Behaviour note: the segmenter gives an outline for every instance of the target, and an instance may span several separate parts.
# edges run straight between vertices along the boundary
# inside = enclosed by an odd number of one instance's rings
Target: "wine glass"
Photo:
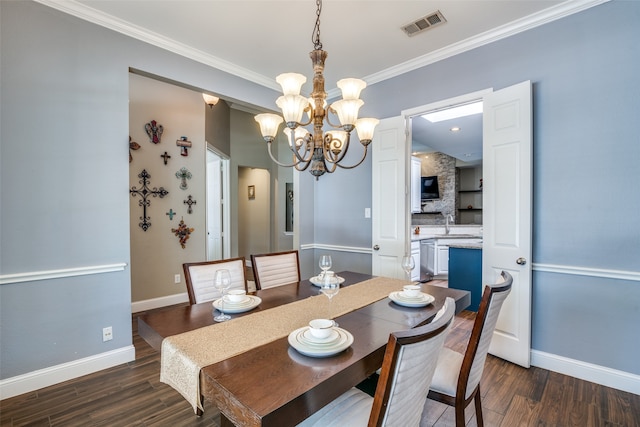
[[[214,286],[219,290],[221,295],[220,302],[220,307],[217,309],[221,312],[219,315],[214,317],[214,320],[218,322],[222,322],[230,319],[231,317],[227,314],[224,313],[224,300],[225,292],[230,288],[231,284],[231,279],[229,270],[225,269],[220,269],[215,272],[214,281]]]
[[[402,259],[401,265],[403,270],[406,272],[408,280],[411,281],[411,272],[415,267],[415,263],[412,255],[404,255]]]
[[[323,282],[320,288],[320,292],[327,296],[329,301],[329,314],[328,318],[331,319],[331,302],[333,297],[338,293],[340,289],[340,285],[336,277],[333,277],[328,280]],[[334,326],[337,327],[338,323],[334,320]]]
[[[326,271],[331,269],[332,265],[332,260],[330,255],[322,255],[319,260],[319,267],[322,269],[321,278],[324,278],[325,276]]]

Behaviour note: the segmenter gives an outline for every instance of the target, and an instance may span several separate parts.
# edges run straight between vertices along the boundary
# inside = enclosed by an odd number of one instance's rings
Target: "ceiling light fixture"
[[[367,86],[363,80],[349,78],[338,81],[337,86],[342,90],[342,99],[327,106],[323,72],[327,52],[322,50],[320,39],[320,17],[322,6],[322,0],[317,0],[316,20],[312,36],[314,49],[310,54],[314,70],[313,89],[310,99],[300,95],[301,86],[306,82],[306,77],[296,73],[287,73],[277,76],[276,81],[281,85],[283,93],[276,101],[277,106],[281,109],[284,117],[285,127],[284,131],[287,136],[290,148],[293,154],[293,164],[284,164],[275,159],[272,153],[272,145],[283,117],[272,113],[257,114],[254,119],[259,123],[262,135],[267,143],[269,155],[276,164],[285,167],[293,167],[302,172],[311,166],[310,173],[317,179],[326,172],[333,173],[338,166],[344,169],[355,168],[363,162],[367,154],[367,149],[372,140],[375,127],[380,121],[373,118],[358,118],[358,110],[364,103],[359,97],[361,90]],[[341,164],[349,147],[351,132],[356,129],[360,142],[365,149],[360,161],[353,165],[345,166]],[[329,112],[338,116],[340,125],[333,124],[329,119]],[[338,130],[323,132],[325,120],[328,125]],[[304,111],[308,113],[308,121],[302,123]],[[312,133],[303,127],[313,124]]]
[[[433,123],[458,118],[481,113],[483,112],[483,104],[482,100],[481,100],[453,107],[447,107],[420,116]]]
[[[209,94],[203,93],[202,95],[204,100],[207,105],[211,108],[217,104],[219,100],[219,98],[215,96]]]

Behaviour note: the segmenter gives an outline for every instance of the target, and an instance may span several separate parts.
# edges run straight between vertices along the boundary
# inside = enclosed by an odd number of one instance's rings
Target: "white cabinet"
[[[411,213],[421,213],[421,160],[416,157],[411,157]]]
[[[411,281],[420,281],[420,241],[412,241],[411,246],[411,255],[414,261],[415,266],[411,273]]]
[[[449,256],[449,246],[441,246],[439,243],[437,246],[437,274],[441,275],[444,274],[448,274]]]

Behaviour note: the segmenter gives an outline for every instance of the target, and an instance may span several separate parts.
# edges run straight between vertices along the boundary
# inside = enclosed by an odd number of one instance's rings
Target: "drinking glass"
[[[230,319],[231,317],[227,314],[224,313],[224,300],[225,292],[230,288],[231,284],[231,279],[229,270],[225,269],[220,269],[215,272],[214,279],[214,286],[219,290],[221,295],[219,308],[220,314],[213,319],[218,322],[222,322]]]
[[[408,281],[411,281],[411,272],[415,267],[415,263],[412,255],[404,255],[402,259],[401,265],[404,271],[406,272]]]
[[[329,281],[323,282],[320,288],[320,292],[327,296],[329,301],[329,314],[328,318],[331,319],[331,302],[333,297],[338,293],[340,289],[340,285],[336,277],[332,277]],[[338,324],[334,319],[334,326],[338,327]]]
[[[321,277],[324,278],[325,274],[326,271],[331,269],[332,265],[332,260],[330,255],[322,255],[319,260],[319,266],[322,270],[322,272]]]

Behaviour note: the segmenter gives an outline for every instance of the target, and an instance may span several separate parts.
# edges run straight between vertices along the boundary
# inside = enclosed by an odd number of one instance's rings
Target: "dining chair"
[[[473,399],[475,403],[476,421],[477,427],[483,427],[483,421],[480,387],[480,382],[489,348],[500,310],[512,287],[513,277],[507,272],[503,271],[495,284],[485,286],[468,344],[464,355],[445,347],[440,353],[428,398],[455,407],[455,413],[456,427],[463,427],[465,423],[465,409]]]
[[[221,297],[219,290],[214,285],[213,281],[216,271],[220,269],[225,269],[229,270],[231,278],[231,285],[230,289],[241,289],[248,291],[245,273],[246,267],[245,257],[239,257],[230,259],[191,263],[184,263],[183,268],[190,304],[195,304],[214,300]]]
[[[256,255],[251,255],[252,268],[254,273],[255,285],[258,290],[270,288],[300,281],[300,272],[298,250]]]
[[[387,345],[374,398],[354,387],[302,422],[298,427],[369,426],[419,426],[425,401],[436,365],[439,352],[443,348],[444,342],[455,312],[455,301],[451,298],[447,298],[442,310],[431,323],[409,330],[391,333]]]

